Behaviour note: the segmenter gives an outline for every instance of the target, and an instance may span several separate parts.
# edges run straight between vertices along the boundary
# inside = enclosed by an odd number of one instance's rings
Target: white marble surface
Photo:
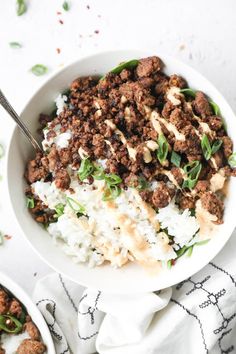
[[[84,55],[107,49],[126,48],[146,48],[153,49],[153,53],[165,52],[182,60],[196,68],[215,84],[228,100],[232,107],[236,111],[236,92],[235,88],[236,74],[236,51],[235,47],[236,37],[236,23],[235,19],[236,7],[236,0],[200,0],[196,1],[182,0],[121,0],[117,1],[105,0],[69,0],[71,7],[70,12],[64,12],[61,7],[63,0],[28,0],[28,12],[21,17],[17,17],[15,11],[15,1],[0,0],[0,87],[18,111],[22,109],[29,98],[42,83],[52,74],[71,61]],[[24,239],[16,225],[8,204],[5,183],[4,158],[0,163],[0,173],[4,178],[0,185],[0,230],[13,237],[9,240],[5,240],[4,245],[0,247],[0,270],[8,274],[24,287],[31,294],[36,280],[43,275],[51,271],[38,257]],[[7,146],[8,140],[14,125],[0,109],[0,142]],[[28,70],[37,63],[45,64],[49,69],[48,74],[42,77],[36,77]],[[21,49],[13,49],[8,46],[10,41],[17,41],[23,44]],[[62,53],[58,54],[56,48],[60,48]],[[232,238],[227,247],[233,245]],[[61,15],[57,15],[57,11],[61,11]],[[65,24],[59,23],[60,18]]]

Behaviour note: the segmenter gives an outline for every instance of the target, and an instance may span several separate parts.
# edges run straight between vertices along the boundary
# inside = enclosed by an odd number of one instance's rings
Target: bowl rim
[[[62,68],[52,74],[44,81],[42,83],[35,92],[27,101],[21,111],[22,115],[30,103],[38,94],[50,81],[59,76],[65,71],[69,70],[72,67],[87,59],[101,55],[105,56],[106,55],[121,53],[127,54],[129,52],[131,58],[133,53],[139,53],[140,56],[157,55],[163,60],[165,65],[165,60],[169,60],[176,64],[181,66],[182,69],[189,70],[193,73],[198,76],[199,80],[204,81],[210,88],[213,91],[220,96],[224,104],[234,117],[235,116],[234,112],[222,93],[201,73],[190,65],[172,56],[168,55],[161,51],[154,49],[147,50],[143,48],[139,49],[132,48],[130,49],[106,50],[84,55],[77,59],[74,59]],[[104,290],[108,293],[115,293],[125,294],[137,292],[142,293],[142,292],[159,290],[176,284],[186,279],[199,271],[207,265],[224,247],[230,238],[236,226],[236,218],[233,226],[232,226],[227,234],[227,237],[224,236],[224,242],[221,243],[211,251],[207,259],[205,259],[196,266],[194,268],[194,272],[192,269],[188,269],[184,275],[179,274],[175,279],[175,281],[166,281],[165,286],[159,287],[153,281],[153,285],[148,288],[132,291],[132,289],[115,291],[109,287]],[[28,238],[24,232],[24,229],[17,217],[12,201],[9,182],[9,170],[10,150],[12,143],[12,141],[18,127],[16,125],[11,133],[6,152],[6,171],[7,191],[13,213],[18,226],[27,241],[39,257],[52,269],[73,281],[85,287],[95,288],[89,282],[76,280],[64,270],[59,270],[41,253],[37,249]]]
[[[42,338],[47,347],[47,353],[50,354],[56,354],[56,353],[52,337],[51,336],[50,331],[46,322],[42,314],[35,303],[31,299],[29,296],[21,286],[11,278],[4,273],[0,271],[0,285],[2,285],[8,290],[26,307],[27,311],[32,318],[39,330]]]

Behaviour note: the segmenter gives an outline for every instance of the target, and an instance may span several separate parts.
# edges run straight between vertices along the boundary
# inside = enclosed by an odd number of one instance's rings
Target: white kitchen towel
[[[221,354],[236,353],[236,260],[233,256],[234,250],[229,243],[222,253],[200,272],[171,289],[167,289],[160,292],[126,296],[110,295],[97,291],[86,289],[55,273],[40,280],[35,288],[34,299],[45,317],[51,331],[57,350],[57,354],[87,354],[96,352],[104,354]]]

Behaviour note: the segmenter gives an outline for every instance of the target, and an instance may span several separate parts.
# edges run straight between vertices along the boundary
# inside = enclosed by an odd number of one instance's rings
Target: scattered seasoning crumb
[[[57,15],[61,15],[62,13],[59,11],[57,11]]]
[[[90,7],[90,6],[88,5],[86,6],[89,11]]]
[[[189,59],[192,60],[193,56],[192,57],[192,53],[189,53]]]
[[[31,71],[34,75],[38,76],[41,76],[47,73],[48,69],[45,65],[39,64],[34,65],[31,69]]]
[[[181,51],[184,50],[186,46],[184,45],[186,44],[181,44],[179,47],[180,52]]]
[[[59,23],[63,25],[65,23],[60,19],[59,18]]]
[[[36,271],[33,275],[35,278],[37,276],[37,272]]]
[[[5,236],[4,234],[4,238],[7,240],[13,239],[12,238],[12,236],[6,234]]]
[[[62,6],[65,11],[69,11],[69,5],[67,1],[64,1],[63,5]]]
[[[17,42],[10,42],[9,45],[11,48],[16,49],[22,48],[22,47],[21,43]]]
[[[101,18],[101,15],[99,13],[98,18]]]
[[[94,32],[95,34],[99,34],[99,30],[95,30]]]
[[[79,34],[79,38],[83,38],[83,35],[81,34]]]
[[[57,53],[60,54],[61,53],[61,49],[60,48],[56,48]]]

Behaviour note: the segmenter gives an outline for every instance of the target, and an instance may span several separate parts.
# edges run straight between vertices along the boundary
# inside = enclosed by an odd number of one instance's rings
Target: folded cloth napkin
[[[205,353],[216,354],[224,354],[236,352],[236,261],[233,254],[235,241],[228,244],[222,253],[201,271],[192,277],[173,287],[157,293],[151,293],[128,295],[111,295],[85,288],[56,273],[50,275],[42,279],[37,283],[34,293],[34,298],[39,308],[45,317],[55,343],[57,354],[88,354],[97,352],[103,354],[152,354],[156,353],[173,354],[201,354]]]

